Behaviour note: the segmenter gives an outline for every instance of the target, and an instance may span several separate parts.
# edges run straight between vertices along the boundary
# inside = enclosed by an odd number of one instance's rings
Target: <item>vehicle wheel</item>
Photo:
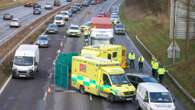
[[[112,102],[110,103],[114,102],[114,95],[112,94],[111,93],[108,97],[108,101]]]
[[[84,87],[82,86],[80,86],[80,92],[81,94],[85,94],[86,93]]]
[[[137,105],[136,110],[141,110],[141,108],[138,101],[136,101],[136,107]]]
[[[12,73],[12,78],[15,79],[18,77],[14,74],[16,73]]]

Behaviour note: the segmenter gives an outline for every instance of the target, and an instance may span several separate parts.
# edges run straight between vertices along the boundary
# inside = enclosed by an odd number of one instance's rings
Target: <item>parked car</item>
[[[3,15],[3,19],[6,20],[12,20],[14,16],[12,14],[6,13]]]
[[[46,32],[50,34],[51,33],[58,33],[58,26],[56,24],[52,23],[50,24],[49,24],[46,30]]]
[[[117,34],[121,34],[125,35],[126,31],[124,26],[122,25],[124,24],[119,23],[115,25],[114,28],[114,33]]]
[[[90,0],[85,0],[82,2],[82,6],[88,7],[90,4]]]
[[[60,0],[54,0],[54,6],[60,6],[61,4]]]
[[[71,9],[72,13],[77,13],[78,12],[78,8],[75,6],[71,6]]]
[[[26,2],[25,4],[24,2],[24,7],[32,7],[38,3],[35,2]]]
[[[59,26],[64,26],[65,24],[65,20],[64,15],[60,14],[59,14],[55,16],[54,19],[54,23],[58,25]]]
[[[82,4],[80,3],[75,3],[74,5],[78,7],[80,10],[82,8]]]
[[[11,22],[10,23],[10,27],[20,27],[21,25],[21,24],[18,18],[13,18]]]
[[[33,11],[33,15],[40,15],[41,13],[41,9],[37,8],[36,7]]]
[[[68,21],[70,16],[68,15],[70,15],[69,12],[70,11],[61,11],[60,14],[64,16],[65,21]]]
[[[76,36],[80,37],[81,36],[81,32],[79,27],[80,26],[71,24],[66,32],[68,36]]]
[[[90,4],[92,5],[96,5],[96,0],[92,0]]]
[[[47,47],[48,49],[49,45],[49,42],[48,35],[41,35],[37,38],[36,42],[36,46],[37,45],[40,47]]]
[[[126,73],[127,77],[132,84],[133,84],[136,88],[138,84],[144,82],[149,82],[158,83],[158,81],[152,77],[148,75],[141,73],[133,73],[135,74],[131,73],[127,73],[127,75]]]
[[[72,17],[73,14],[71,9],[68,10],[69,16],[70,17]]]
[[[45,9],[48,10],[49,10],[53,9],[53,5],[50,3],[46,3],[45,5]]]
[[[114,15],[112,14],[110,18],[111,20],[114,25],[118,23],[119,21],[119,16],[118,15]]]
[[[41,5],[39,4],[35,4],[34,6],[33,4],[33,9],[38,9],[36,8],[41,9]]]
[[[108,17],[108,15],[104,12],[100,12],[95,16],[100,17]]]
[[[143,83],[140,83],[137,88],[136,95],[136,102],[138,103],[137,106],[138,104],[138,109],[147,110],[176,110],[176,109],[173,98],[172,98],[171,94],[167,88],[163,86],[163,85],[159,83],[154,83],[147,82]]]

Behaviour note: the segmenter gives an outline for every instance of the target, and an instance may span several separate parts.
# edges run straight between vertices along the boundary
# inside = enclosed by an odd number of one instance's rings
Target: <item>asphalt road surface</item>
[[[33,8],[31,7],[18,6],[18,7],[8,9],[4,10],[1,10],[0,13],[0,25],[1,23],[0,28],[0,44],[4,41],[12,36],[23,27],[26,25],[28,25],[34,21],[38,18],[46,14],[52,10],[46,10],[44,9],[45,3],[49,0],[41,0],[37,2],[41,5],[42,8],[42,12],[41,15],[33,15]],[[7,20],[3,20],[3,14],[4,14],[7,13],[14,15],[14,17],[18,18],[21,22],[21,25],[23,25],[19,28],[10,28],[9,26],[9,22],[11,21]],[[67,3],[63,2],[62,2],[64,6]],[[58,7],[54,7],[53,9],[57,8]],[[63,1],[65,0],[60,0]]]
[[[39,71],[36,75],[35,79],[31,80],[19,79],[13,79],[10,81],[2,94],[0,94],[0,110],[136,110],[136,103],[132,102],[111,103],[100,97],[93,96],[88,94],[84,95],[79,94],[78,92],[73,90],[63,91],[53,91],[53,93],[48,93],[48,88],[47,90],[48,85],[53,84],[51,79],[53,74],[52,73],[53,61],[56,57],[57,51],[60,47],[60,43],[62,42],[64,43],[63,47],[65,52],[79,52],[84,45],[83,41],[83,37],[67,37],[65,34],[65,28],[61,26],[59,34],[49,35],[50,39],[50,48],[40,48],[40,67]],[[108,10],[107,9],[111,3],[117,1],[115,5],[117,5],[121,2],[118,0],[108,0],[103,3],[98,5],[92,6],[82,9],[82,11],[72,17],[69,24],[77,24],[79,25],[91,19],[91,17],[96,15],[100,11]],[[135,50],[137,54],[140,54],[136,47],[134,45],[132,41],[126,36],[115,36],[115,43],[120,44],[126,46],[129,52],[131,49]],[[177,110],[185,110],[182,105],[176,101]],[[150,72],[149,64],[145,63],[145,68],[144,72]]]

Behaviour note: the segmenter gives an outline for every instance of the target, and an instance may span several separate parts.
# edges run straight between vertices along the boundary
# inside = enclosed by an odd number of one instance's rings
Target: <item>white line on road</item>
[[[7,85],[10,81],[12,77],[12,75],[10,75],[7,80],[1,88],[0,91],[0,93],[1,95]]]
[[[46,100],[48,94],[47,90],[44,94],[43,101],[47,101]]]
[[[90,93],[89,98],[91,102],[92,100],[92,95]]]

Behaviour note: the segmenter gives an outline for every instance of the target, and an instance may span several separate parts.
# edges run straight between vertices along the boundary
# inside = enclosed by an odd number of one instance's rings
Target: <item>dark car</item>
[[[50,34],[51,32],[51,34],[54,33],[58,33],[58,26],[55,24],[49,24],[46,30],[46,32]]]
[[[39,8],[35,8],[33,11],[33,14],[36,15],[40,15],[41,14],[41,10]]]
[[[14,16],[8,13],[6,13],[3,15],[3,19],[6,20],[12,20]]]
[[[127,75],[127,77],[132,84],[137,88],[137,85],[142,82],[149,82],[158,83],[158,81],[152,77],[148,75],[141,73],[136,73],[138,74],[133,73],[135,74],[129,73],[125,74]]]
[[[65,0],[68,2],[72,2],[72,0]]]
[[[61,4],[60,0],[54,0],[54,6],[60,6]]]
[[[36,8],[41,9],[41,5],[39,4],[35,4],[33,7],[33,9],[38,9]]]
[[[78,8],[75,7],[77,6],[72,6],[71,9],[72,13],[77,13],[78,9]]]
[[[121,34],[125,35],[126,31],[124,26],[122,25],[124,24],[119,23],[118,25],[117,23],[114,27],[114,33],[117,34]]]
[[[41,35],[37,38],[36,42],[36,46],[37,45],[40,47],[49,47],[49,40],[48,35]]]

